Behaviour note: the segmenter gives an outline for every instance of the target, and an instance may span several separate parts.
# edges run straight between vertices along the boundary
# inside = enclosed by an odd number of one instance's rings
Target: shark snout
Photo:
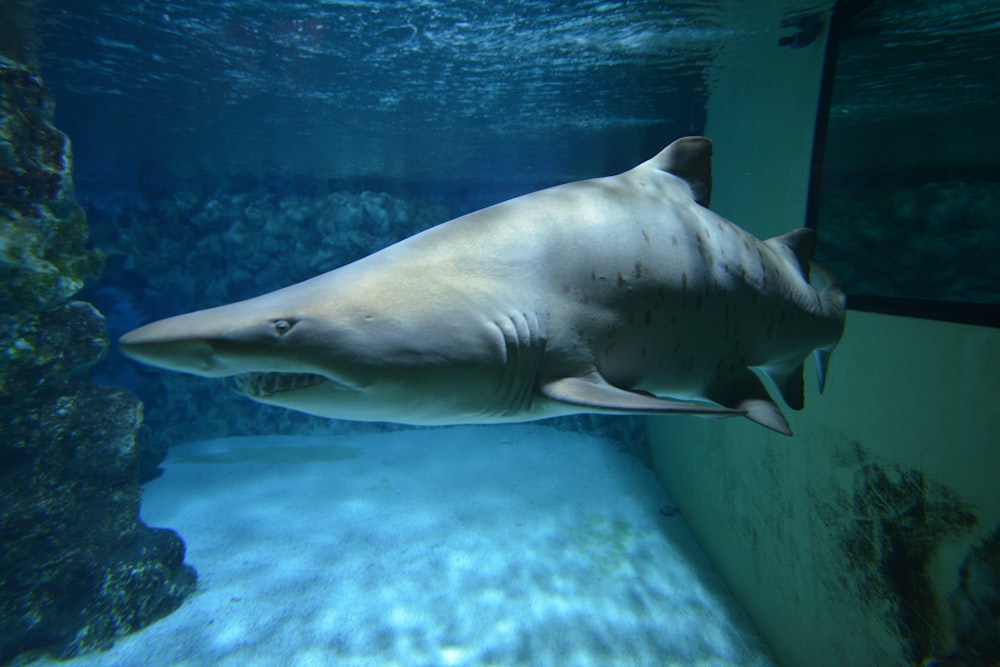
[[[205,340],[191,339],[170,339],[159,336],[148,326],[137,329],[122,336],[118,341],[119,348],[125,355],[137,361],[164,369],[212,377],[230,375],[232,371],[228,371],[218,365],[214,346]]]

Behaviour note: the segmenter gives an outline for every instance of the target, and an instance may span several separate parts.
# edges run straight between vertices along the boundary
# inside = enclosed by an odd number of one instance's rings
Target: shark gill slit
[[[542,323],[536,314],[532,313],[523,314],[519,313],[500,320],[494,323],[502,339],[505,353],[503,374],[496,398],[486,412],[494,416],[509,417],[528,409],[533,399],[538,370],[545,345],[545,338]]]

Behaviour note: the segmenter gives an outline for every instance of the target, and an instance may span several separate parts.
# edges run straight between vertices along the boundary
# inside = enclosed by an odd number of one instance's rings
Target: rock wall
[[[99,385],[88,379],[88,369],[107,353],[108,343],[103,316],[90,304],[69,300],[102,264],[101,255],[87,248],[87,219],[74,198],[70,141],[52,125],[54,101],[39,77],[29,69],[0,56],[0,424],[4,424],[0,441],[0,570],[0,664],[28,651],[66,657],[108,646],[114,638],[141,627],[176,608],[194,587],[195,571],[183,563],[185,543],[172,530],[151,528],[140,522],[139,444],[143,414],[141,401],[127,391]]]

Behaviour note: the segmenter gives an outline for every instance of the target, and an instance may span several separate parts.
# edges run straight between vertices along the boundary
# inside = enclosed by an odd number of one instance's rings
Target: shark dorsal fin
[[[710,203],[712,184],[711,165],[712,141],[705,137],[692,136],[675,140],[647,163],[655,168],[672,174],[684,180],[690,186],[695,202],[707,208]]]
[[[798,262],[801,274],[807,281],[810,276],[810,261],[814,253],[816,245],[816,234],[814,230],[803,227],[772,238],[768,242],[785,247],[793,253]]]

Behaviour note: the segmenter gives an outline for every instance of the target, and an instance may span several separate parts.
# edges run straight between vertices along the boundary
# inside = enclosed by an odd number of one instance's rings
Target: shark
[[[445,222],[332,271],[258,297],[163,319],[128,332],[117,342],[124,355],[155,367],[224,380],[235,391],[255,401],[331,418],[424,425],[518,422],[579,413],[700,415],[706,417],[745,417],[778,433],[792,435],[777,398],[794,411],[804,406],[803,363],[813,352],[822,393],[830,356],[844,330],[846,298],[837,278],[812,259],[817,235],[806,227],[763,241],[710,210],[712,141],[702,136],[678,139],[650,159],[619,175],[573,182],[530,193]]]

